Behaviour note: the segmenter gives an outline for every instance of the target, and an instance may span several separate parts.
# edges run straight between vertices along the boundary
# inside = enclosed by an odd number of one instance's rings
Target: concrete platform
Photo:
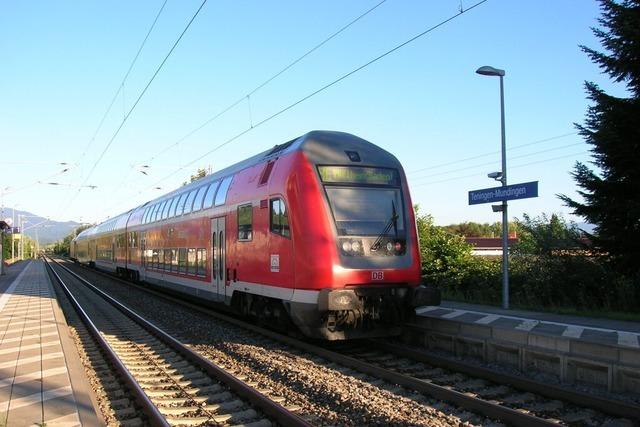
[[[581,317],[517,310],[505,310],[495,307],[444,301],[441,306],[427,306],[416,309],[416,319],[409,327],[408,340],[419,345],[452,353],[458,356],[474,357],[488,363],[507,364],[523,371],[535,371],[556,376],[563,383],[583,383],[594,386],[599,386],[615,392],[640,394],[640,323]]]
[[[65,319],[58,305],[53,288],[42,261],[29,260],[15,264],[7,269],[7,275],[0,277],[0,426],[26,426],[45,425],[49,427],[94,426],[100,425],[88,383],[74,345],[69,335]]]

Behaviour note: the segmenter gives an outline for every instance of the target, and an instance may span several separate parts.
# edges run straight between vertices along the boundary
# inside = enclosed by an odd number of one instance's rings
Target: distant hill
[[[578,228],[592,235],[595,229],[595,225],[588,223],[577,223]]]
[[[24,226],[25,231],[25,235],[35,240],[36,234],[41,245],[52,243],[61,240],[69,234],[76,228],[82,224],[72,221],[64,222],[52,221],[40,216],[27,211],[22,211],[16,208],[15,213],[15,222],[14,227],[18,227],[18,215],[22,215],[26,216],[26,222]],[[13,213],[13,209],[5,207],[0,216],[1,219],[12,218]],[[42,224],[38,226],[34,225]]]

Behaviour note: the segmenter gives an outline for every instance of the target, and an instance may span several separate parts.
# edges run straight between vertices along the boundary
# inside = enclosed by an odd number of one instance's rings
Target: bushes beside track
[[[509,270],[510,276],[510,301],[513,306],[538,310],[589,312],[610,311],[637,313],[640,308],[640,275],[629,277],[616,272],[608,263],[605,257],[591,253],[580,241],[581,233],[575,225],[566,223],[562,218],[553,215],[532,219],[526,216],[523,221],[519,221],[520,236],[519,243],[511,250]],[[472,255],[472,248],[462,237],[451,234],[442,227],[434,225],[430,215],[417,215],[418,230],[421,245],[423,274],[426,281],[439,287],[445,298],[475,303],[497,305],[501,304],[502,270],[501,257],[491,258]]]

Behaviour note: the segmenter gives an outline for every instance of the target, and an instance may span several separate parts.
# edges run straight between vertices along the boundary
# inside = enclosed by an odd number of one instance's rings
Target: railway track
[[[336,364],[353,371],[355,375],[361,375],[399,385],[413,392],[418,392],[440,400],[452,403],[460,407],[509,424],[527,426],[569,425],[594,425],[629,426],[640,420],[639,408],[617,401],[612,401],[567,390],[560,391],[553,387],[534,386],[532,381],[503,374],[491,374],[480,369],[461,366],[450,366],[445,369],[432,360],[426,360],[427,356],[388,342],[369,342],[332,346],[328,348],[318,346],[257,327],[235,318],[188,303],[147,288],[142,288],[148,292],[181,305],[254,332],[311,355],[321,363]],[[108,276],[112,280],[121,280]],[[125,282],[129,287],[133,284]]]
[[[307,422],[294,413],[297,408],[283,406],[278,396],[268,396],[254,387],[258,384],[249,384],[203,358],[157,327],[130,310],[64,266],[47,263],[51,272],[100,347],[134,396],[138,407],[143,411],[149,424],[167,426],[232,425],[245,425],[255,427],[264,427],[276,424],[287,426],[310,426]]]
[[[407,387],[411,387],[432,395],[484,413],[489,416],[493,414],[500,419],[518,425],[539,425],[630,426],[635,424],[630,418],[640,421],[640,408],[631,404],[589,395],[558,387],[546,385],[529,380],[467,365],[429,354],[398,344],[376,340],[365,344],[349,345],[335,349],[338,353],[349,358],[347,362],[355,368],[360,365],[366,371],[377,370],[380,376]]]

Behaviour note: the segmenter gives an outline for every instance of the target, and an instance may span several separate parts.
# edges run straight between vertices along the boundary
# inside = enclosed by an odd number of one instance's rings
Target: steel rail
[[[142,410],[148,418],[149,423],[153,426],[169,427],[170,425],[153,402],[144,392],[137,382],[101,334],[98,329],[67,286],[63,280],[45,258],[45,264],[56,279],[72,305],[93,337],[116,369],[117,372],[129,388],[135,397],[136,402],[139,404]]]
[[[570,402],[577,405],[599,410],[604,413],[618,417],[640,419],[640,406],[617,400],[608,399],[575,391],[555,385],[541,382],[510,374],[498,372],[488,368],[469,364],[432,354],[402,345],[376,339],[371,341],[378,349],[382,349],[398,356],[405,357],[432,365],[448,369],[490,381],[511,386],[515,388],[539,394],[546,397]]]
[[[440,400],[449,402],[464,408],[494,419],[498,419],[515,425],[527,427],[552,426],[558,426],[557,422],[524,413],[514,409],[479,398],[473,397],[446,387],[405,375],[323,348],[307,342],[271,331],[236,318],[169,295],[165,293],[146,287],[134,285],[145,291],[171,301],[196,310],[229,323],[260,334],[296,348],[322,357],[328,360],[407,388],[418,391]],[[103,272],[91,269],[91,271],[132,287],[132,283]]]
[[[152,334],[167,344],[191,362],[199,366],[210,375],[226,385],[233,391],[246,399],[281,425],[287,427],[311,427],[312,425],[284,407],[237,378],[194,351],[172,336],[151,322],[145,319],[74,272],[65,266],[52,259],[52,261],[87,286],[93,291]]]

